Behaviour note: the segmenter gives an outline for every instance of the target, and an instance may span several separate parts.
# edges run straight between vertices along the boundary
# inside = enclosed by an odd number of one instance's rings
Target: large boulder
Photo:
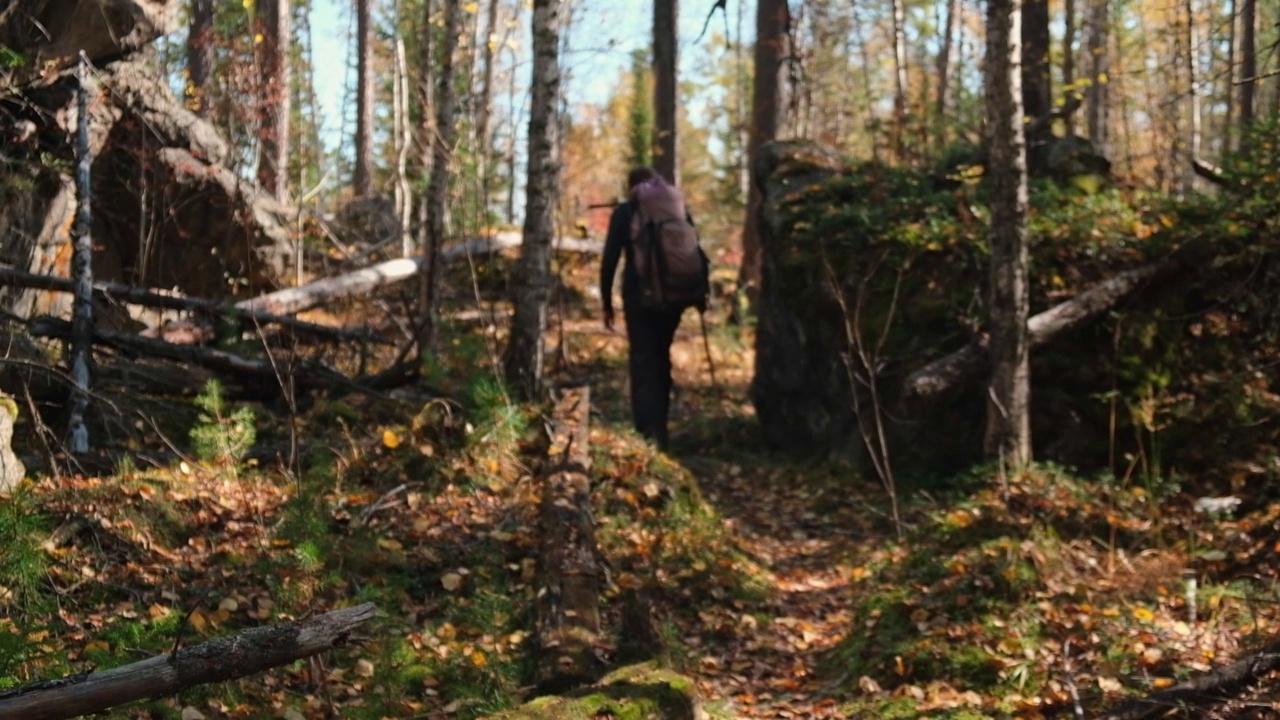
[[[231,151],[214,126],[187,110],[172,92],[148,43],[171,28],[178,0],[77,0],[60,3],[26,0],[0,12],[0,40],[24,60],[0,79],[0,133],[9,141],[0,159],[0,261],[36,273],[66,276],[69,272],[71,237],[76,201],[73,180],[77,84],[72,69],[80,46],[95,60],[90,108],[90,153],[92,160],[92,229],[95,279],[178,289],[196,295],[216,297],[273,288],[293,253],[292,211],[224,165]],[[0,300],[24,315],[39,313],[66,315],[70,299],[60,293],[0,288]],[[46,38],[32,29],[48,30]]]

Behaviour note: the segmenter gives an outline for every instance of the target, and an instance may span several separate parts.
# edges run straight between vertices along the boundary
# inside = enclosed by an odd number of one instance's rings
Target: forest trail
[[[681,625],[686,645],[699,649],[675,661],[681,670],[695,679],[710,708],[735,718],[808,718],[843,717],[835,685],[847,685],[849,679],[821,666],[830,650],[849,632],[857,584],[866,574],[864,564],[890,526],[876,508],[884,499],[868,495],[875,489],[851,473],[764,453],[748,394],[754,358],[751,341],[718,324],[708,328],[719,388],[712,385],[701,330],[694,312],[686,315],[672,349],[674,381],[670,456],[692,472],[703,495],[722,517],[740,551],[757,563],[764,592],[756,599],[725,597],[710,605],[702,602],[690,610],[693,628]],[[569,356],[585,357],[600,419],[613,426],[630,427],[625,334],[620,317],[617,331],[608,333],[594,320],[570,320],[564,325]],[[570,374],[579,374],[584,368],[570,368]]]

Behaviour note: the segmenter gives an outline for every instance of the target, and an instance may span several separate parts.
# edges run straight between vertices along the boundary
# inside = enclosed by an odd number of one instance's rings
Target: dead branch
[[[1232,691],[1280,668],[1280,643],[1274,643],[1260,652],[1163,690],[1156,691],[1144,697],[1128,701],[1108,714],[1102,716],[1102,720],[1144,720],[1165,715],[1172,709],[1200,704],[1218,704]]]
[[[1147,282],[1173,269],[1176,264],[1171,260],[1166,260],[1128,271],[1102,282],[1072,298],[1030,318],[1028,328],[1032,348],[1048,343],[1060,334],[1083,324],[1111,309]],[[989,359],[988,348],[989,338],[984,332],[959,350],[936,360],[909,375],[904,383],[902,395],[905,401],[925,400],[943,395],[980,378],[988,371]]]
[[[366,604],[329,612],[304,620],[255,628],[100,673],[85,673],[57,680],[44,682],[0,693],[0,719],[57,720],[95,713],[135,700],[174,694],[195,686],[240,678],[350,644],[354,629],[374,617],[375,604]]]
[[[93,287],[94,298],[112,303],[123,303],[155,308],[206,313],[211,315],[228,314],[238,317],[243,327],[274,325],[285,326],[296,332],[341,341],[387,342],[386,340],[370,333],[353,331],[310,323],[293,318],[217,302],[210,299],[191,296],[175,292],[133,286],[110,282],[94,282]],[[0,268],[0,285],[69,293],[74,292],[74,283],[71,279],[25,272],[9,268]]]

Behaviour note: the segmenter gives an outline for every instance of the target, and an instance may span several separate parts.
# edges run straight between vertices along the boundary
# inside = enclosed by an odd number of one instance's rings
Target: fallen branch
[[[327,304],[336,300],[369,293],[376,289],[415,277],[423,266],[423,257],[417,256],[386,261],[372,266],[334,277],[321,279],[295,288],[280,290],[237,303],[236,307],[249,311],[288,315]],[[473,239],[441,250],[442,259],[451,260],[473,255],[499,251],[520,246],[523,237],[517,232],[500,232],[489,238]],[[573,238],[557,238],[552,245],[556,249],[567,252],[599,253],[603,251],[603,243]]]
[[[174,292],[139,287],[110,282],[94,282],[93,295],[97,299],[113,303],[122,303],[154,308],[205,313],[210,315],[229,314],[238,317],[243,328],[275,324],[281,325],[300,333],[342,341],[358,340],[376,342],[387,341],[367,332],[357,332],[301,321],[293,318]],[[25,272],[9,268],[0,268],[0,285],[69,293],[74,292],[74,282],[69,279]]]
[[[351,641],[353,629],[374,617],[374,603],[366,604],[329,612],[303,620],[256,628],[99,673],[85,673],[62,679],[44,682],[0,693],[0,718],[21,718],[25,720],[57,720],[95,713],[135,700],[174,694],[195,686],[240,678],[346,645]]]
[[[1171,259],[1125,272],[1096,285],[1072,298],[1030,318],[1028,322],[1030,345],[1034,348],[1047,343],[1061,333],[1079,326],[1112,308],[1145,283],[1176,266]],[[942,395],[982,377],[989,369],[989,337],[984,333],[959,350],[936,360],[909,375],[903,386],[902,395],[905,401],[924,400]]]
[[[1229,692],[1280,668],[1280,643],[1274,643],[1260,652],[1197,677],[1137,699],[1130,700],[1108,714],[1102,716],[1102,720],[1143,720],[1165,715],[1172,709],[1207,700],[1214,704],[1221,703]]]
[[[95,328],[93,336],[94,344],[110,347],[125,353],[191,363],[211,370],[236,376],[251,376],[274,385],[278,383],[277,369],[268,361],[245,357],[224,351],[200,346],[176,345],[162,341],[129,334]],[[336,370],[312,361],[303,361],[288,370],[300,388],[316,387],[369,390]],[[65,339],[70,334],[70,322],[43,315],[31,321],[28,326],[32,336]]]
[[[1221,168],[1209,162],[1198,157],[1192,158],[1192,168],[1195,174],[1200,177],[1219,187],[1229,188],[1231,185],[1224,176]]]

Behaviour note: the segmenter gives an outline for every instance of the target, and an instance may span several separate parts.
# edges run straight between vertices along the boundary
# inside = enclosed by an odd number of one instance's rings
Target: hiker
[[[632,415],[636,430],[665,450],[668,443],[667,421],[672,387],[670,348],[685,308],[696,307],[700,313],[706,311],[709,263],[698,243],[698,236],[679,189],[668,183],[651,167],[639,167],[628,173],[628,200],[616,207],[611,215],[602,264],[600,282],[605,328],[613,331],[615,316],[611,296],[617,264],[626,249],[626,261],[623,267],[622,294],[628,343]]]

